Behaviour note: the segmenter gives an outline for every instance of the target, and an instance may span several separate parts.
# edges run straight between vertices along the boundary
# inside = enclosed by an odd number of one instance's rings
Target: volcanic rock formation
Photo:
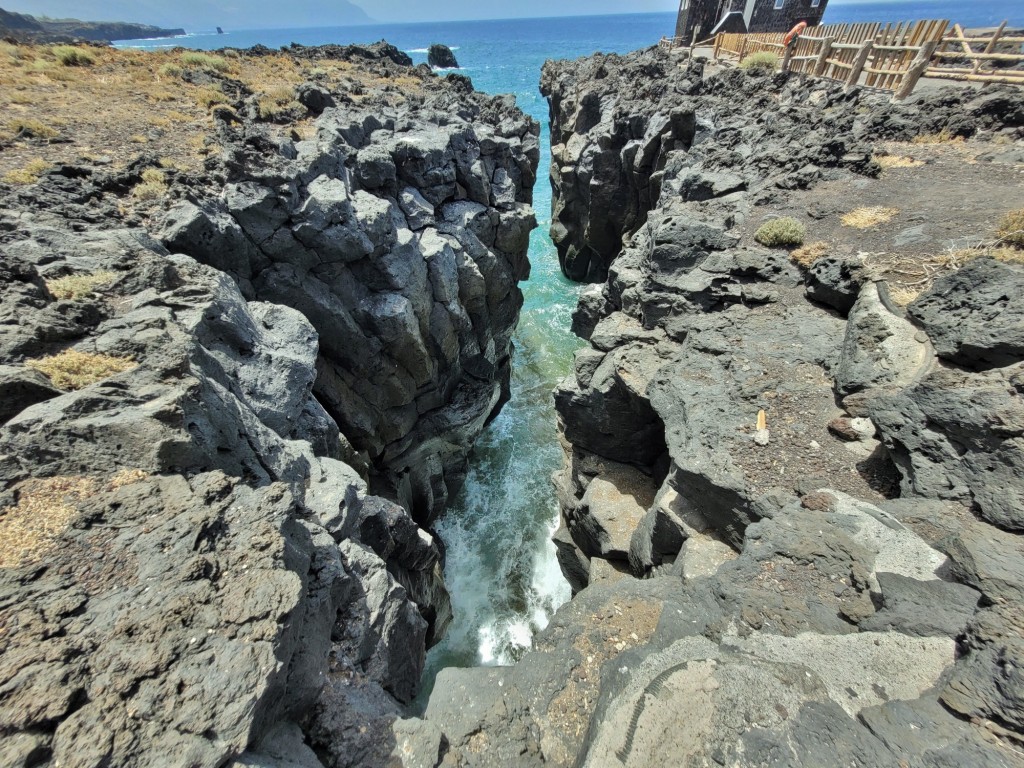
[[[459,68],[458,62],[452,50],[447,46],[440,44],[432,44],[428,50],[428,64],[432,67],[447,69],[450,68]]]
[[[564,572],[577,593],[516,668],[443,671],[422,722],[406,724],[420,743],[446,743],[445,765],[1019,765],[1024,565],[1019,516],[1023,471],[1019,332],[1021,266],[983,258],[937,281],[904,311],[864,255],[831,248],[801,267],[787,252],[754,242],[755,222],[802,204],[812,222],[839,216],[821,208],[834,186],[847,204],[870,203],[878,141],[923,135],[1003,137],[999,146],[980,145],[990,164],[973,179],[1013,178],[1024,117],[1014,92],[948,89],[896,107],[876,95],[803,79],[700,70],[656,50],[546,64],[541,87],[552,107],[553,234],[567,276],[599,282],[583,291],[573,329],[590,342],[554,395],[567,458],[556,478],[564,525],[555,538]],[[948,198],[930,214],[947,219]]]
[[[522,299],[517,283],[528,275],[527,240],[535,221],[529,203],[536,170],[538,127],[507,98],[486,97],[395,61],[395,48],[293,49],[293,57],[351,60],[381,85],[352,94],[314,81],[297,91],[315,127],[306,140],[273,131],[252,95],[231,84],[239,100],[219,114],[219,141],[226,150],[198,175],[180,175],[170,191],[173,201],[151,226],[123,217],[116,200],[155,160],[145,158],[124,171],[63,165],[31,187],[6,192],[0,226],[0,515],[5,537],[0,575],[0,762],[9,765],[358,765],[381,745],[361,745],[371,711],[391,722],[419,688],[426,648],[440,637],[451,617],[439,545],[428,527],[462,479],[468,448],[507,397],[512,336]],[[92,281],[85,289],[57,289],[61,279]]]

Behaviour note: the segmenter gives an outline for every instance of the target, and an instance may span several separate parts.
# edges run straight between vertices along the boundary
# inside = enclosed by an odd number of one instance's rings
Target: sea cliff
[[[426,651],[452,618],[442,575],[443,551],[428,527],[461,481],[471,443],[507,399],[512,334],[522,300],[517,283],[528,275],[527,240],[535,221],[529,203],[538,161],[538,127],[511,100],[476,94],[466,79],[441,80],[387,44],[367,47],[246,51],[231,62],[208,56],[196,68],[170,70],[185,92],[218,93],[210,118],[212,150],[201,168],[183,169],[116,144],[108,157],[52,166],[31,184],[12,174],[3,192],[0,310],[0,520],[6,540],[0,572],[0,751],[5,765],[349,765],[374,763],[388,752],[366,735],[367,718],[390,722],[418,690]],[[308,73],[276,111],[239,76],[279,77]],[[47,151],[30,132],[12,142]],[[117,67],[121,54],[109,53],[93,67]]]

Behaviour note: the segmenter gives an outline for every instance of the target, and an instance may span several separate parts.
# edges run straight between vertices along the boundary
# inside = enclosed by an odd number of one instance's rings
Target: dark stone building
[[[731,32],[786,32],[802,20],[813,26],[820,23],[829,0],[681,0],[675,35],[686,40],[691,39],[694,29],[698,29],[699,38],[706,38],[720,31]]]

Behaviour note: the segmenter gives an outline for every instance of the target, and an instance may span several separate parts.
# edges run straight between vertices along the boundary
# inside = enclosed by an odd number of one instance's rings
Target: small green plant
[[[1001,221],[997,230],[997,234],[1001,242],[1019,249],[1024,249],[1024,209],[1020,209],[1006,214]]]
[[[78,390],[116,374],[134,369],[138,365],[131,358],[87,353],[72,349],[68,349],[56,355],[26,361],[26,366],[38,371],[48,377],[56,387],[66,390]]]
[[[196,68],[212,72],[224,72],[229,68],[229,64],[224,58],[203,53],[197,52],[186,52],[181,55],[180,61],[183,66],[189,68]]]
[[[798,221],[790,216],[774,219],[763,224],[756,232],[754,236],[756,241],[768,247],[777,247],[798,246],[802,245],[806,236],[806,228]]]
[[[73,67],[79,67],[92,66],[95,62],[95,58],[85,49],[74,46],[57,46],[53,48],[53,53],[58,62],[64,66]]]
[[[3,178],[3,182],[13,185],[26,185],[35,183],[43,173],[50,169],[50,165],[44,160],[38,158],[29,162],[24,168],[11,171],[5,174]]]
[[[74,300],[89,295],[96,289],[110,284],[117,278],[116,273],[108,271],[101,271],[92,274],[72,275],[46,281],[47,288],[55,298],[67,300]]]
[[[739,65],[741,69],[754,74],[769,74],[775,71],[779,65],[779,59],[776,53],[768,51],[760,51],[749,55],[742,60]]]
[[[169,63],[161,66],[158,71],[161,76],[171,78],[178,78],[182,75],[183,71],[182,67]]]

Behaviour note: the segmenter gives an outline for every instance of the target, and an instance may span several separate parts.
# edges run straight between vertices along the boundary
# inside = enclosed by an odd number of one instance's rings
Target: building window
[[[775,0],[775,4],[774,6],[775,10],[779,10],[783,8],[785,0]]]
[[[812,8],[818,8],[820,5],[820,0],[812,0],[811,5]]]

